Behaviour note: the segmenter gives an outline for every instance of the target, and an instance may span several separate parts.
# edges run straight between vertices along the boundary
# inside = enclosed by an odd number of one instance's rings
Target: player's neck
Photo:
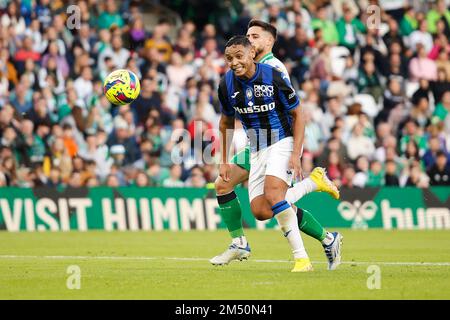
[[[273,55],[272,51],[268,50],[266,50],[262,52],[255,57],[255,61],[259,63],[262,63],[269,58],[273,57]]]

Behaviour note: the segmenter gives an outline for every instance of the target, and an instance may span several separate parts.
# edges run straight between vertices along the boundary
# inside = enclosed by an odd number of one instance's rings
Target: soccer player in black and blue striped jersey
[[[242,212],[239,200],[234,192],[235,186],[249,179],[250,165],[250,146],[248,145],[230,159],[231,172],[229,180],[225,182],[219,175],[215,182],[215,189],[219,204],[220,214],[232,239],[231,245],[222,253],[211,258],[210,262],[214,265],[220,265],[227,264],[234,260],[240,260],[247,259],[250,255],[250,249],[242,226]],[[275,27],[261,20],[254,19],[249,22],[246,36],[256,51],[255,62],[271,65],[280,71],[289,79],[288,71],[282,62],[273,55],[272,50],[277,37],[277,31]],[[315,218],[309,211],[297,207],[297,216],[300,230],[321,242],[328,260],[328,269],[333,270],[340,264],[340,251],[343,237],[337,232],[328,232]],[[293,184],[286,194],[286,200],[294,205],[302,196],[314,191],[329,193],[334,199],[339,199],[339,192],[337,188],[328,178],[324,168],[316,167],[309,176]]]
[[[255,54],[255,49],[245,36],[235,36],[227,42],[225,52],[225,58],[230,69],[221,80],[218,91],[222,112],[220,123],[222,160],[219,170],[220,177],[225,181],[229,181],[231,168],[228,162],[228,154],[235,117],[241,121],[250,141],[251,155],[251,168],[249,176],[249,195],[252,211],[257,219],[264,220],[275,217],[290,245],[295,259],[294,272],[312,271],[312,267],[301,238],[296,212],[285,199],[287,189],[291,184],[293,179],[301,176],[300,156],[304,138],[304,122],[298,96],[286,76],[274,67],[254,62]],[[229,194],[218,197],[218,202],[229,202]]]

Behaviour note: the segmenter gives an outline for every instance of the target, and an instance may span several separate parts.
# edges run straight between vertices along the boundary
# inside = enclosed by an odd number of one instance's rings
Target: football
[[[123,69],[119,69],[112,72],[105,78],[103,89],[104,93],[107,98],[112,104],[119,105],[124,105],[130,103],[137,98],[140,92],[140,83],[138,77],[132,71]]]

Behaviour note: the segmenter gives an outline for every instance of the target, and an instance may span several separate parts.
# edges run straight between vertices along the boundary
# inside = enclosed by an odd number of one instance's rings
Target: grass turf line
[[[252,250],[252,256],[249,261],[235,262],[223,267],[213,267],[205,260],[223,251],[229,242],[228,234],[223,230],[215,232],[106,232],[101,231],[57,233],[0,233],[0,288],[0,299],[259,299],[450,299],[450,265],[422,265],[380,264],[381,276],[381,289],[369,290],[367,284],[369,264],[359,264],[363,262],[450,262],[450,250],[442,249],[450,247],[450,231],[395,231],[373,230],[363,231],[341,230],[344,236],[343,259],[346,263],[334,271],[326,271],[326,259],[320,244],[310,237],[302,235],[311,260],[318,262],[314,264],[314,272],[302,274],[290,273],[293,263],[283,262],[290,259],[288,244],[279,231],[266,231],[246,230]],[[66,288],[67,268],[71,265],[78,265],[81,270],[81,290],[70,290]],[[59,256],[58,258],[42,259],[31,256]],[[263,263],[259,260],[280,260],[280,262]],[[111,259],[107,257],[128,257],[131,259]],[[80,258],[80,256],[96,257],[100,259]],[[135,257],[148,257],[148,259],[132,259]],[[189,259],[169,259],[173,257]]]

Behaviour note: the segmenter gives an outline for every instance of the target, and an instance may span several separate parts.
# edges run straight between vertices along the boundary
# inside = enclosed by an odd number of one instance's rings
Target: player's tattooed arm
[[[293,128],[292,126],[293,131],[294,145],[293,150],[289,164],[291,169],[293,169],[294,173],[294,179],[302,178],[302,172],[300,159],[302,146],[304,141],[305,123],[303,113],[303,107],[299,106],[290,111],[293,119]]]
[[[228,155],[231,144],[233,138],[233,134],[234,130],[235,120],[234,116],[227,116],[224,114],[222,114],[220,120],[219,125],[221,144],[221,161],[219,169],[219,174],[221,178],[225,181],[229,181],[230,177],[231,168],[228,162]]]

